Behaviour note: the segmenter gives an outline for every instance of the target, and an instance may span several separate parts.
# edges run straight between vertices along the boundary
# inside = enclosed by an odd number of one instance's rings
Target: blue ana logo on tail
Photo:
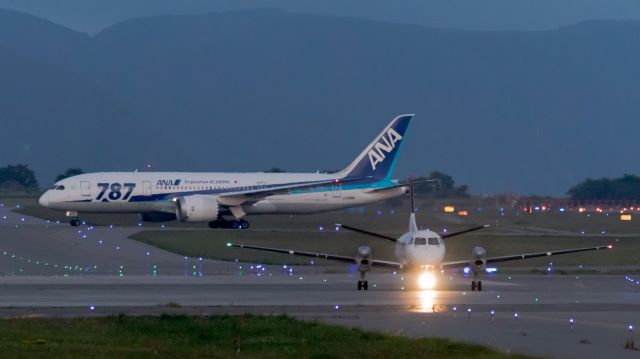
[[[383,162],[386,158],[385,153],[390,154],[395,148],[396,142],[400,141],[403,137],[392,128],[389,128],[386,133],[381,136],[381,141],[378,141],[371,149],[368,153],[368,155],[372,170],[375,171],[376,169],[376,165]]]
[[[352,163],[340,173],[345,178],[365,178],[377,180],[390,180],[396,161],[410,122],[413,115],[401,115],[392,120]]]

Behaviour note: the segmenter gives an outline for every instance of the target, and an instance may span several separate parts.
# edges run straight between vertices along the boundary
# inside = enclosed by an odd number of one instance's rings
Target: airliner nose
[[[49,203],[49,193],[47,190],[39,199],[39,204],[44,207],[48,207]]]

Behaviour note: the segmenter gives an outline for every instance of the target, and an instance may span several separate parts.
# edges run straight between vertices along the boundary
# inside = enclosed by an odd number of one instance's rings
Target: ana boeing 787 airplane
[[[77,226],[81,223],[77,213],[140,213],[144,221],[162,221],[177,220],[185,222],[209,222],[210,228],[249,228],[249,223],[243,218],[247,215],[264,214],[310,214],[359,206],[401,195],[407,191],[404,185],[392,180],[391,176],[402,144],[413,115],[401,115],[392,120],[350,165],[343,170],[334,174],[320,173],[207,173],[173,172],[105,172],[84,174],[67,178],[58,182],[41,196],[39,203],[45,207],[67,211],[72,226]]]

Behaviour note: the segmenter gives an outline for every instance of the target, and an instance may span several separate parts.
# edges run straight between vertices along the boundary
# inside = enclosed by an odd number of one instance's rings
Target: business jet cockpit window
[[[419,237],[415,237],[414,240],[413,244],[416,245],[426,245],[427,243],[427,239],[425,238]]]
[[[428,244],[431,245],[440,245],[440,242],[438,238],[436,237],[432,237],[428,238]]]

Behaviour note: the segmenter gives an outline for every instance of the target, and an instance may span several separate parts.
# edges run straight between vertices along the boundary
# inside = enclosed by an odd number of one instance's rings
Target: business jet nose
[[[49,205],[49,193],[47,190],[39,199],[39,204],[44,207],[48,207]]]

